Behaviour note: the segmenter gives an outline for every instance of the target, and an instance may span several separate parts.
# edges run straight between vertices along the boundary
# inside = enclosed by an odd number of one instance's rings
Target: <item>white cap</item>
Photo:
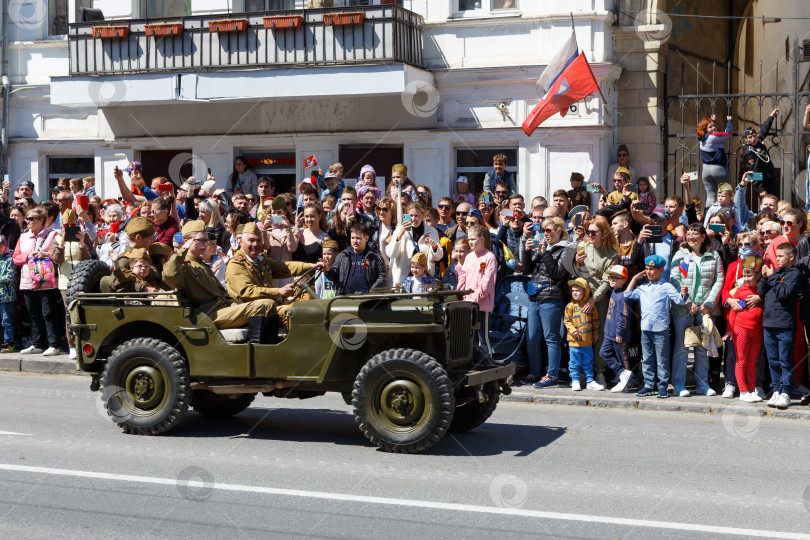
[[[213,195],[213,193],[216,189],[216,181],[214,180],[208,180],[202,184],[201,189],[206,192],[212,195]]]
[[[466,176],[459,176],[457,179],[457,183],[463,183],[467,184],[468,182],[468,180]]]

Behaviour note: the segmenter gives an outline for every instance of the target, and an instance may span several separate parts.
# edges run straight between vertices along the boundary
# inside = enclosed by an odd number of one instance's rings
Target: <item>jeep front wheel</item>
[[[419,351],[407,349],[393,349],[376,355],[364,365],[357,377],[353,387],[352,400],[356,421],[364,435],[374,444],[387,452],[414,453],[424,451],[438,442],[446,432],[452,419],[455,403],[452,384],[444,368],[434,359]]]
[[[192,395],[191,406],[196,412],[202,415],[217,418],[225,418],[233,416],[245,410],[254,401],[256,394],[240,394],[233,396],[217,394],[208,390],[194,390]]]
[[[111,419],[128,433],[142,435],[156,435],[166,432],[176,425],[187,410],[192,396],[186,362],[178,351],[163,341],[151,338],[137,338],[125,342],[112,352],[102,377],[102,401]]]

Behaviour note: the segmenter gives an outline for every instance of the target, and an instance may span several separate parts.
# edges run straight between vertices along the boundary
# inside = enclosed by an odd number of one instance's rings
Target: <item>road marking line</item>
[[[26,436],[33,436],[33,434],[29,434],[13,432],[5,431],[0,431],[0,435],[7,435]]]
[[[623,526],[701,532],[730,535],[797,540],[810,540],[810,535],[806,534],[683,523],[565,513],[450,503],[345,494],[217,483],[207,484],[201,481],[190,480],[183,482],[191,487],[215,489],[226,491],[252,493],[373,504],[462,512],[526,517],[531,518],[619,525]],[[73,477],[162,485],[178,485],[178,479],[127,475],[7,464],[0,464],[0,470]]]

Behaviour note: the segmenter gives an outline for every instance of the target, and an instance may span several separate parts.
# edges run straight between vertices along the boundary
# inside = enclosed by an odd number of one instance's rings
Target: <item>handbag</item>
[[[48,256],[42,259],[29,259],[27,266],[32,282],[32,289],[39,290],[56,288],[56,269],[54,263]]]
[[[683,341],[684,347],[690,348],[700,346],[702,346],[703,341],[702,334],[702,328],[699,324],[695,326],[691,326],[686,328],[684,335]]]

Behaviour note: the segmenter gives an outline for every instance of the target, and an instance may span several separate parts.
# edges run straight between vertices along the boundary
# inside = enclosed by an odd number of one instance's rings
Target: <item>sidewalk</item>
[[[47,357],[40,355],[34,355],[15,353],[5,353],[0,355],[0,371],[23,372],[54,374],[83,374],[76,371],[76,361],[69,359],[68,354]]]
[[[799,399],[794,399],[790,408],[783,410],[767,407],[764,402],[754,404],[742,402],[736,397],[732,399],[725,399],[719,396],[708,397],[704,396],[694,396],[687,398],[674,397],[671,393],[668,399],[659,399],[654,396],[639,398],[633,393],[612,393],[608,391],[592,391],[584,390],[575,392],[568,387],[561,387],[545,389],[537,389],[528,386],[512,387],[513,393],[507,396],[501,395],[501,401],[521,402],[535,404],[576,406],[697,413],[716,415],[722,415],[729,411],[733,414],[742,411],[746,414],[784,418],[810,420],[810,407],[799,404]]]

